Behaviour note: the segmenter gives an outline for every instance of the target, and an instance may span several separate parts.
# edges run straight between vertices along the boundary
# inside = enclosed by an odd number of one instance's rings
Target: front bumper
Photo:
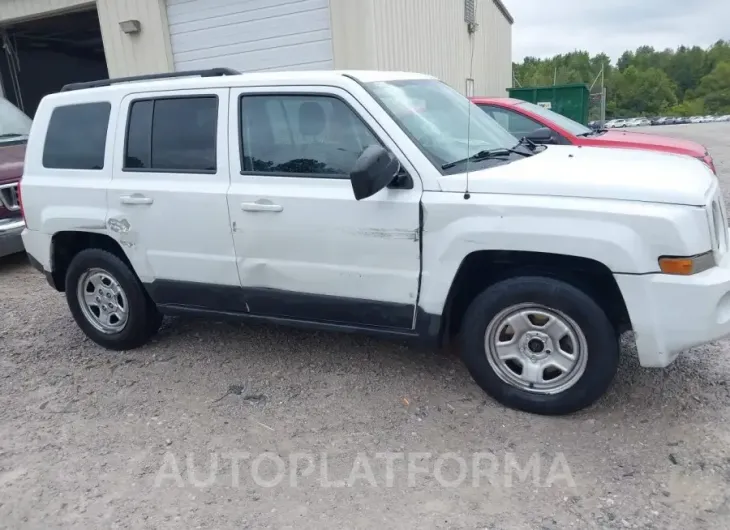
[[[690,276],[677,276],[662,274],[632,275],[615,274],[615,278],[624,298],[635,335],[639,359],[641,366],[662,368],[672,363],[682,351],[720,339],[730,334],[730,255],[726,255],[720,265],[701,273]]]
[[[13,218],[0,220],[0,257],[25,251],[21,235],[25,227],[25,223],[22,219]]]

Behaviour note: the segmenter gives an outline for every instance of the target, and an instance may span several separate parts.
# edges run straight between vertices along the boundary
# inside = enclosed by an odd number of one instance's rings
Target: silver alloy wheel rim
[[[502,381],[515,387],[537,394],[557,394],[565,391],[575,385],[585,372],[588,352],[585,335],[575,321],[560,311],[536,304],[521,304],[506,308],[493,318],[487,327],[485,335],[485,352],[490,366]]]
[[[87,271],[80,277],[77,286],[77,298],[81,309],[84,316],[93,327],[104,334],[115,334],[121,332],[127,324],[129,316],[129,307],[126,295],[119,283],[109,272],[99,268],[95,268]]]

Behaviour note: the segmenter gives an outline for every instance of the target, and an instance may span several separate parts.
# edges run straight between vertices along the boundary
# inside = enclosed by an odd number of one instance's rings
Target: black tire
[[[603,310],[590,296],[566,282],[546,277],[514,277],[493,285],[477,296],[468,309],[461,326],[462,358],[473,378],[489,395],[506,406],[527,412],[544,415],[561,415],[573,413],[591,405],[606,392],[615,375],[619,360],[619,343],[614,328]],[[537,304],[560,312],[572,319],[585,336],[587,347],[587,358],[583,374],[571,387],[556,394],[537,394],[504,381],[494,370],[487,359],[485,336],[489,323],[505,308],[528,303]]]
[[[99,249],[87,249],[78,253],[72,260],[68,268],[65,280],[65,293],[70,310],[77,324],[88,337],[96,343],[108,349],[119,351],[135,349],[144,345],[159,329],[163,318],[147,294],[138,278],[126,263],[112,253]],[[129,316],[125,326],[121,331],[114,333],[105,333],[95,328],[85,316],[77,296],[77,285],[83,274],[94,268],[102,269],[113,276],[122,288],[127,298]]]

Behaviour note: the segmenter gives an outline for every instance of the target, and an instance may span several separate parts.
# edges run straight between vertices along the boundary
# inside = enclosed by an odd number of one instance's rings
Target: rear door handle
[[[279,212],[283,211],[283,206],[269,202],[258,201],[256,202],[245,202],[241,204],[241,208],[243,211],[254,212]]]
[[[130,195],[120,196],[120,201],[122,204],[133,205],[150,205],[154,202],[152,198],[139,194],[134,194]]]

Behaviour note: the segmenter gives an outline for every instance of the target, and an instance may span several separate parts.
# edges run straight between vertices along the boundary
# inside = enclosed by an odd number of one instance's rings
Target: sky
[[[706,47],[721,39],[730,40],[730,0],[502,0],[516,21],[513,27],[513,60],[519,62],[526,56],[547,57],[576,50],[586,50],[593,54],[605,52],[615,61],[627,48],[632,50],[642,45],[651,45],[658,49],[675,48],[680,45],[697,45]]]

